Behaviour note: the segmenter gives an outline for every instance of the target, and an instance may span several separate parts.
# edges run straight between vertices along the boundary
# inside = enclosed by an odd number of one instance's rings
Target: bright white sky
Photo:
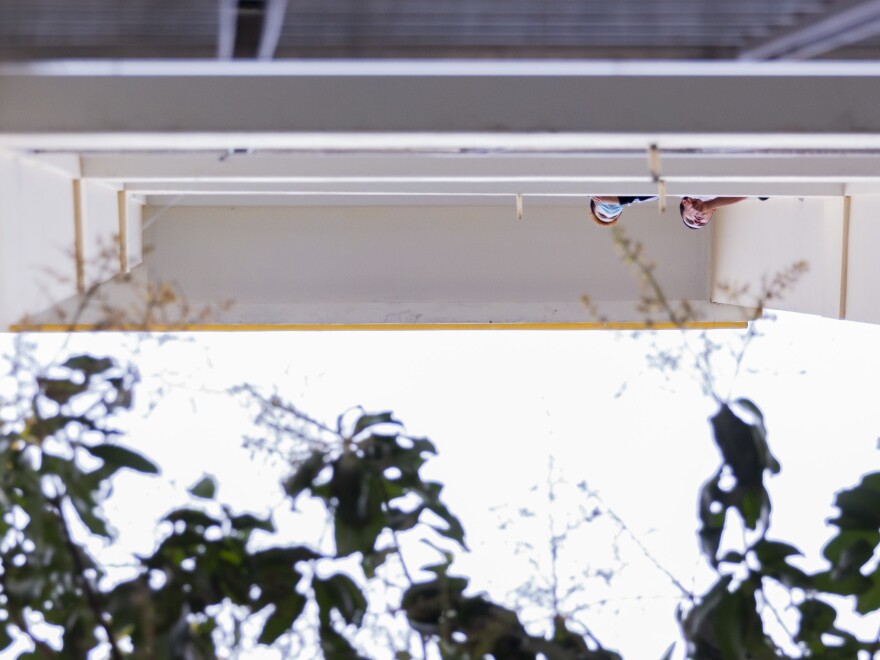
[[[573,485],[586,480],[666,569],[699,594],[712,577],[698,551],[696,505],[699,487],[718,465],[707,419],[716,408],[687,369],[666,375],[646,365],[657,341],[676,346],[682,335],[668,331],[657,335],[590,331],[335,332],[196,334],[183,341],[143,345],[136,359],[145,378],[130,442],[162,465],[166,479],[120,479],[109,512],[128,549],[148,553],[154,541],[153,520],[182,499],[185,490],[206,473],[218,476],[220,500],[265,513],[281,501],[274,470],[247,458],[240,446],[249,416],[225,394],[226,387],[247,381],[278,393],[312,416],[332,424],[340,412],[358,404],[371,411],[392,409],[411,434],[429,436],[441,453],[426,469],[431,477],[446,483],[445,499],[463,521],[472,551],[454,569],[474,576],[474,586],[501,600],[535,576],[527,557],[543,562],[548,548],[546,486],[550,456],[562,480],[556,523],[577,518],[579,504],[592,506]],[[825,525],[835,490],[855,484],[862,473],[877,469],[880,422],[876,383],[880,367],[880,327],[782,313],[748,349],[743,369],[733,385],[733,395],[751,397],[765,412],[771,446],[784,472],[770,482],[774,508],[770,537],[793,542],[815,559],[829,533]],[[583,602],[594,604],[580,617],[606,646],[620,650],[627,659],[657,658],[678,635],[674,612],[679,594],[668,578],[651,564],[625,535],[620,539],[620,561],[610,553],[615,526],[606,517],[581,527],[564,547],[562,573],[577,576],[586,568],[616,570],[609,589],[596,579],[583,580]],[[75,336],[73,345],[95,352],[116,350],[117,336]],[[730,360],[722,360],[717,371],[720,392],[731,389]],[[276,521],[288,528],[294,518],[282,506],[275,511]],[[514,545],[526,539],[539,550],[517,556]],[[714,340],[735,343],[733,331],[717,331]],[[516,512],[525,506],[539,515],[521,519]],[[519,520],[502,532],[498,527],[508,517]],[[876,633],[877,619],[866,623],[866,634]]]

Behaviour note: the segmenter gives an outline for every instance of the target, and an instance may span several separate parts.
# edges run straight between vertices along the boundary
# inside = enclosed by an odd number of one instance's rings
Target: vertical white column
[[[851,203],[850,216],[850,230],[848,246],[848,270],[846,297],[846,319],[851,320],[880,324],[880,261],[878,257],[878,246],[880,246],[880,195],[853,196]]]
[[[25,316],[39,313],[55,302],[65,299],[76,293],[74,188],[71,174],[14,153],[0,151],[0,329],[4,330]]]
[[[99,181],[82,179],[82,248],[84,283],[86,288],[98,283],[106,281],[120,272],[119,240],[120,230],[118,188]]]
[[[827,198],[751,200],[720,210],[714,222],[711,301],[720,303],[758,305],[763,292],[774,277],[800,261],[807,262],[808,269],[781,299],[769,301],[766,306],[775,309],[807,313],[836,318],[840,316],[844,252],[845,208],[843,196]]]
[[[126,197],[126,263],[129,271],[139,265],[143,262],[143,243],[142,239],[144,203],[129,193]]]

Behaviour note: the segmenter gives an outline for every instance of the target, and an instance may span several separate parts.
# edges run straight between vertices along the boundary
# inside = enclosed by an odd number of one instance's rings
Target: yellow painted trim
[[[851,196],[844,196],[843,226],[841,266],[840,282],[839,319],[846,319],[848,278],[848,260],[851,212],[851,204],[852,200]]]
[[[81,179],[73,179],[73,208],[74,230],[74,249],[75,269],[76,285],[78,293],[83,294],[85,290],[84,257],[83,246],[82,209],[82,200]]]
[[[128,272],[128,262],[127,219],[127,198],[125,190],[118,191],[118,221],[119,225],[118,238],[120,273],[124,273]]]
[[[260,324],[151,324],[147,325],[131,324],[106,325],[98,324],[22,323],[9,326],[9,332],[79,332],[112,331],[187,332],[255,332],[278,331],[387,331],[514,330],[672,330],[679,327],[669,322],[649,324],[642,322],[596,322],[592,323],[497,323],[399,324]],[[748,326],[748,322],[690,322],[685,324],[685,329],[743,329]]]

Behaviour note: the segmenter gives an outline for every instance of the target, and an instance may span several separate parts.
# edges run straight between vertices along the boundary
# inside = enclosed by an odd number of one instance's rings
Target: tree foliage
[[[75,355],[52,367],[18,375],[19,393],[3,403],[0,484],[0,650],[24,634],[44,657],[86,657],[94,648],[113,658],[215,658],[221,645],[272,645],[302,630],[312,631],[312,646],[329,659],[371,657],[377,647],[362,640],[373,599],[402,574],[403,582],[383,592],[389,615],[410,640],[386,651],[401,659],[435,652],[445,658],[613,660],[618,654],[601,646],[593,634],[579,635],[564,612],[554,612],[543,634],[534,633],[515,610],[472,590],[469,579],[453,572],[456,555],[467,550],[465,529],[443,499],[443,484],[424,478],[422,467],[438,452],[431,440],[409,436],[390,412],[341,415],[334,429],[319,424],[276,397],[264,397],[251,387],[241,390],[261,407],[265,429],[293,441],[289,473],[277,487],[294,510],[310,499],[325,509],[333,542],[327,546],[282,543],[271,519],[240,512],[217,500],[217,483],[207,475],[191,488],[192,504],[170,511],[158,524],[164,535],[149,555],[140,557],[130,574],[114,580],[89,549],[95,538],[111,544],[118,538],[102,512],[116,476],[124,469],[154,479],[160,468],[113,428],[118,415],[131,407],[137,374],[107,357]],[[796,566],[800,549],[770,536],[772,507],[765,480],[781,469],[769,448],[767,429],[759,408],[747,399],[721,404],[710,425],[721,463],[698,494],[701,552],[718,575],[713,586],[678,609],[686,656],[701,659],[812,657],[848,659],[878,651],[878,640],[864,640],[840,627],[833,597],[850,597],[861,615],[880,610],[880,571],[871,563],[880,542],[880,473],[871,473],[836,495],[835,534],[822,551],[829,567],[813,574]],[[769,584],[787,591],[800,616],[786,648],[767,630],[772,607],[765,592]],[[403,540],[411,535],[431,548],[434,560],[413,567]],[[732,528],[744,529],[742,546],[729,542]],[[322,438],[313,437],[294,422],[318,426]],[[228,624],[229,610],[249,627]],[[60,650],[48,630],[61,630]]]
[[[699,496],[700,536],[702,552],[718,573],[718,580],[680,620],[690,658],[768,658],[788,657],[766,632],[762,610],[771,608],[765,590],[769,582],[787,591],[800,614],[797,630],[787,631],[799,657],[856,658],[861,653],[873,654],[880,649],[878,640],[862,640],[835,625],[837,611],[826,599],[829,594],[855,598],[858,612],[865,615],[880,608],[876,581],[880,573],[876,569],[866,576],[861,571],[873,556],[880,540],[880,472],[866,474],[858,486],[838,493],[835,502],[841,514],[831,522],[839,530],[822,552],[831,566],[823,572],[808,574],[790,562],[802,552],[788,543],[769,539],[771,504],[764,478],[780,471],[780,465],[770,451],[763,416],[754,402],[743,399],[736,402],[753,421],[747,422],[724,403],[711,421],[715,442],[723,459],[719,469],[704,485]],[[744,536],[744,546],[718,557],[722,537],[736,514],[750,536]],[[730,480],[726,487],[721,486],[725,476]]]
[[[214,658],[223,609],[238,608],[260,625],[255,643],[269,646],[309,617],[307,610],[312,605],[318,645],[327,658],[362,658],[351,637],[363,624],[370,584],[378,581],[381,567],[394,556],[403,564],[398,536],[420,528],[451,548],[466,549],[464,528],[442,499],[442,484],[424,479],[420,469],[437,450],[428,439],[408,437],[390,413],[361,414],[347,427],[341,419],[331,442],[313,448],[279,486],[295,508],[300,497],[309,496],[323,503],[332,521],[334,548],[328,553],[306,545],[253,544],[254,533],[275,534],[272,520],[235,512],[228,506],[177,508],[158,521],[168,531],[150,555],[139,558],[134,576],[108,585],[107,572],[87,549],[89,537],[116,539],[101,511],[115,475],[124,468],[146,475],[158,474],[158,467],[141,453],[124,445],[110,424],[118,412],[130,408],[136,377],[111,359],[78,354],[52,370],[52,376],[38,375],[8,405],[0,446],[0,503],[3,509],[0,552],[0,649],[10,647],[14,636],[25,634],[45,657],[83,657],[98,647],[114,658]],[[425,645],[437,644],[446,657],[534,657],[540,652],[555,658],[616,658],[602,649],[592,650],[560,620],[551,639],[529,634],[515,612],[478,595],[466,595],[468,579],[448,574],[453,551],[436,546],[442,562],[426,568],[432,578],[422,581],[409,580],[395,609]],[[195,499],[213,505],[218,485],[207,476],[190,489]],[[353,555],[359,559],[360,575],[334,567]],[[62,631],[62,649],[54,649],[46,629],[57,625]],[[280,408],[280,401],[263,402]],[[410,655],[404,647],[397,656]]]

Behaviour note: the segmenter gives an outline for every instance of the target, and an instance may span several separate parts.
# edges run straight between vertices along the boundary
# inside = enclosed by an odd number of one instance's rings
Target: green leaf
[[[128,386],[123,378],[108,378],[106,382],[112,386],[116,391],[116,398],[108,406],[108,412],[119,408],[128,409],[132,406],[133,400],[133,390]]]
[[[835,576],[831,571],[819,572],[813,576],[813,586],[819,591],[847,596],[858,595],[868,591],[871,587],[871,580],[857,572],[841,576]]]
[[[726,575],[720,577],[713,587],[700,598],[699,603],[690,610],[682,621],[682,631],[686,640],[698,649],[704,644],[714,648],[716,644],[714,622],[715,611],[721,601],[729,594],[728,588],[732,581],[732,576]]]
[[[271,533],[275,531],[274,525],[271,519],[262,519],[250,514],[241,514],[243,515],[230,516],[230,522],[233,528],[238,531],[249,532],[257,529]]]
[[[158,467],[153,463],[141,455],[133,451],[118,445],[108,444],[103,444],[95,446],[82,445],[86,450],[94,456],[105,461],[105,463],[118,468],[128,468],[142,473],[153,474],[159,474]]]
[[[77,658],[87,657],[88,652],[92,650],[97,643],[94,633],[96,628],[94,620],[91,614],[88,610],[83,609],[78,611],[74,610],[71,616],[64,623],[64,650],[66,657]]]
[[[358,654],[347,640],[338,633],[329,624],[320,626],[320,645],[325,658],[335,660],[362,660],[362,656]]]
[[[216,492],[216,483],[212,475],[206,475],[197,483],[188,490],[193,496],[204,499],[214,499]]]
[[[408,438],[413,444],[413,450],[414,450],[420,453],[426,453],[436,455],[437,451],[436,447],[433,442],[426,438]]]
[[[465,531],[459,519],[451,513],[445,505],[439,502],[436,502],[427,506],[427,508],[441,518],[448,525],[444,528],[440,528],[434,527],[439,533],[445,537],[455,541],[464,549],[468,550],[465,540]]]
[[[41,456],[41,463],[39,472],[43,474],[53,474],[59,476],[65,484],[68,490],[76,489],[80,492],[85,492],[78,488],[76,488],[82,484],[78,477],[75,481],[74,475],[77,471],[74,463],[72,460],[46,453]]]
[[[69,369],[80,371],[88,375],[103,373],[114,366],[113,360],[109,358],[99,358],[86,354],[70,357],[62,366]]]
[[[767,571],[767,574],[775,579],[790,589],[793,588],[800,588],[806,590],[810,590],[814,588],[812,577],[800,569],[787,564],[783,564],[771,571]]]
[[[410,453],[415,459],[419,457],[419,453],[403,447],[399,442],[400,435],[393,435],[379,434],[374,432],[359,442],[358,446],[363,452],[365,457],[373,461],[383,462],[388,466],[395,465],[403,469],[399,464],[400,460],[406,462],[413,459],[405,456]]]
[[[411,625],[419,631],[425,634],[434,634],[439,631],[439,626],[445,612],[456,607],[460,602],[463,590],[468,586],[467,578],[449,577],[444,574],[435,579],[428,582],[417,582],[410,585],[402,596],[401,605]]]
[[[291,629],[294,623],[303,611],[307,601],[305,597],[295,591],[284,599],[274,603],[275,609],[266,622],[258,640],[259,644],[272,644],[283,634]]]
[[[381,513],[382,498],[381,493],[381,485],[377,483],[375,477],[371,475],[366,462],[353,452],[348,452],[339,457],[333,464],[333,473],[330,483],[335,506],[336,519],[353,526],[363,526],[367,520]]]
[[[221,525],[220,521],[199,510],[186,508],[188,509],[178,509],[166,515],[163,520],[174,523],[179,521],[183,521],[187,527],[206,529],[215,526],[219,527]]]
[[[762,539],[752,548],[763,567],[772,567],[784,562],[789,556],[802,556],[803,554],[798,548],[786,543]]]
[[[367,601],[360,588],[349,576],[339,573],[324,579],[316,578],[312,581],[316,599],[322,611],[328,612],[332,609],[336,609],[348,624],[360,625],[367,608]]]
[[[216,649],[213,642],[213,635],[214,631],[217,627],[217,621],[210,617],[203,621],[189,621],[189,631],[190,635],[188,651],[192,660],[213,660],[218,657]]]
[[[836,495],[835,504],[840,509],[841,515],[830,522],[843,529],[876,530],[880,527],[880,473],[875,473],[864,475],[859,485],[851,489],[841,491]]]
[[[303,462],[292,476],[284,482],[283,488],[289,497],[295,498],[304,490],[311,487],[312,483],[324,467],[324,453],[320,451],[315,451]]]
[[[782,470],[777,460],[770,451],[767,441],[767,433],[762,412],[753,402],[747,399],[741,398],[735,402],[749,411],[757,418],[757,423],[751,426],[753,438],[762,462],[765,468],[770,470],[771,474],[777,474]]]
[[[808,599],[797,606],[801,616],[799,630],[796,636],[797,640],[805,642],[813,648],[814,644],[822,645],[821,636],[833,631],[836,618],[836,610],[825,602],[815,599]]]
[[[289,547],[273,547],[254,553],[252,556],[253,561],[258,570],[267,569],[277,570],[280,567],[287,571],[293,571],[294,564],[300,561],[309,561],[323,558],[324,556],[305,546],[291,546]]]
[[[343,456],[333,465],[333,476],[331,482],[332,492],[336,503],[334,508],[335,536],[338,557],[345,556],[359,551],[365,553],[372,551],[377,537],[385,526],[386,520],[383,510],[384,497],[383,486],[379,479],[368,471],[365,463],[352,452]]]
[[[756,660],[770,660],[775,658],[775,647],[770,639],[764,634],[762,621],[758,613],[754,590],[756,585],[748,580],[741,583],[736,591],[729,592],[732,576],[723,576],[687,615],[682,625],[682,631],[693,652],[687,657],[700,658],[736,659],[749,658]]]
[[[552,640],[549,640],[552,646],[572,657],[589,658],[591,654],[590,650],[582,636],[569,629],[566,624],[566,618],[560,615],[555,615],[553,623],[553,633]]]
[[[350,555],[356,552],[368,553],[372,552],[377,538],[384,527],[384,520],[381,515],[370,519],[365,525],[354,526],[348,524],[337,518],[335,522],[335,537],[337,557],[342,557]]]
[[[739,398],[734,402],[747,409],[754,414],[762,425],[764,424],[764,419],[763,414],[756,404],[749,399],[745,398]]]
[[[725,593],[718,603],[713,614],[713,619],[717,645],[721,652],[721,658],[747,658],[744,647],[745,641],[743,633],[746,623],[747,610],[751,603],[746,603],[746,607],[742,607],[742,595],[740,591]]]
[[[844,595],[859,595],[871,591],[873,584],[872,579],[861,574],[860,568],[870,560],[880,539],[880,534],[874,531],[843,530],[824,548],[824,554],[833,566],[830,570],[813,576],[815,587],[823,591]],[[865,598],[866,606],[870,605],[873,599],[872,595]]]
[[[372,426],[382,424],[393,424],[401,426],[401,423],[393,418],[393,413],[389,411],[375,414],[364,414],[356,421],[352,434],[352,438],[358,435],[364,430]]]
[[[767,492],[763,485],[758,485],[750,488],[737,489],[736,493],[740,495],[737,507],[743,518],[744,523],[749,530],[756,530],[760,521],[765,530],[769,522],[770,500]]]
[[[836,565],[840,562],[842,553],[849,547],[857,543],[862,542],[868,546],[875,547],[880,543],[880,532],[873,531],[853,530],[844,529],[827,544],[823,550],[823,554],[831,563]]]
[[[76,496],[71,496],[70,499],[79,517],[83,523],[91,533],[107,539],[111,539],[111,535],[107,527],[105,520],[97,514],[95,507],[95,503]]]
[[[859,539],[854,542],[843,549],[839,557],[832,570],[832,575],[836,578],[859,572],[862,566],[870,560],[874,553],[875,545],[863,539]]]
[[[727,405],[722,405],[718,412],[711,420],[716,443],[726,464],[730,466],[737,481],[742,486],[750,487],[762,483],[764,465],[755,442],[751,426],[746,423],[733,413]]]
[[[363,553],[361,564],[362,568],[367,579],[374,579],[376,571],[385,561],[391,555],[396,553],[396,548],[391,547],[380,550]]]
[[[12,638],[9,634],[7,625],[3,622],[0,622],[0,651],[7,649],[13,642]]]
[[[411,511],[404,511],[392,506],[387,507],[386,514],[386,523],[387,527],[395,531],[405,531],[413,528],[419,521],[419,517],[426,507],[423,505],[417,507]]]
[[[77,418],[72,417],[65,415],[60,414],[45,418],[32,417],[27,420],[21,436],[25,437],[35,438],[38,442],[56,433],[73,421],[81,421]]]
[[[701,546],[701,551],[713,566],[717,566],[717,555],[720,545],[724,527],[727,504],[726,494],[720,489],[721,469],[702,485],[699,500],[699,514],[701,522],[701,526],[698,532]],[[717,511],[712,510],[717,507]]]
[[[876,569],[870,577],[872,584],[870,588],[858,596],[857,601],[857,611],[864,615],[874,611],[880,609],[880,569]]]
[[[46,378],[38,377],[37,382],[41,389],[44,396],[62,405],[66,403],[72,398],[88,389],[88,382],[76,383],[67,379],[60,379]]]
[[[719,563],[723,563],[738,564],[744,562],[744,557],[741,553],[734,551],[728,551],[719,561]]]

